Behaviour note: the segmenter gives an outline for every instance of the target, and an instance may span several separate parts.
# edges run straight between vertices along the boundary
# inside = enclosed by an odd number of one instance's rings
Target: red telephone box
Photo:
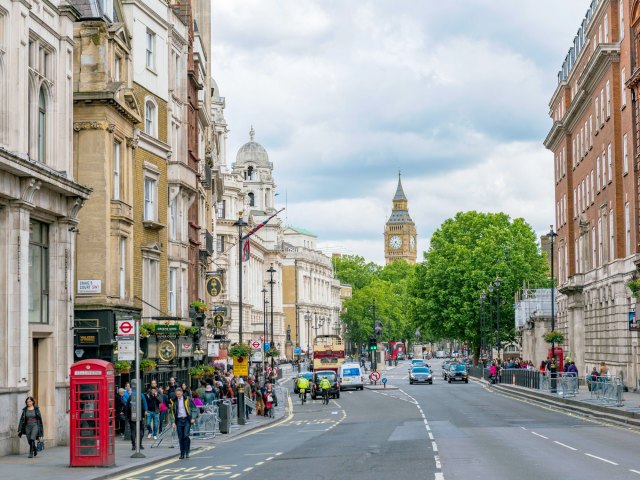
[[[70,391],[70,466],[113,466],[115,462],[114,373],[113,365],[107,361],[90,359],[77,362],[71,366]]]
[[[555,351],[555,355],[557,368],[557,372],[563,372],[564,370],[564,355],[563,348],[559,346],[554,347]],[[551,359],[553,356],[553,352],[551,347],[549,347],[548,352],[548,359]]]

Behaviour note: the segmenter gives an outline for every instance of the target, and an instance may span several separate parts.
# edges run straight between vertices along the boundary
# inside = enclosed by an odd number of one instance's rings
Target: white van
[[[340,385],[340,390],[351,388],[363,390],[364,386],[364,381],[361,366],[357,363],[345,363],[340,365],[338,374]]]

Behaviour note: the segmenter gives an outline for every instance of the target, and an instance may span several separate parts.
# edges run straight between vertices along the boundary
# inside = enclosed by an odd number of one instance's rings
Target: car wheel
[[[433,383],[433,381],[430,381],[429,384],[432,385]]]
[[[364,388],[362,385],[360,388],[361,392]]]
[[[410,385],[413,385],[413,381],[411,379],[410,381]]]
[[[465,383],[468,383],[468,380],[465,380]]]
[[[452,382],[452,380],[450,379],[448,379],[448,383],[451,384]]]

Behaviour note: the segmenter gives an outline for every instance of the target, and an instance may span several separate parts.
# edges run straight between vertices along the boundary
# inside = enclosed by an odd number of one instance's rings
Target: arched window
[[[41,87],[39,92],[38,111],[38,160],[44,163],[46,160],[47,122],[47,109],[44,88]]]
[[[155,103],[148,99],[145,103],[145,133],[152,136],[156,136],[157,118],[157,109]]]
[[[255,206],[255,199],[254,192],[253,194],[252,192],[248,194],[249,200],[249,206]]]
[[[253,167],[251,166],[249,166],[247,171],[246,174],[245,179],[252,180],[253,180],[253,176],[254,172],[253,171]]]

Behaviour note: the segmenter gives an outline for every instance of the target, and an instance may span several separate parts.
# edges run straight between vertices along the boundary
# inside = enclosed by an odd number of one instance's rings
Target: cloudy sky
[[[216,0],[213,4],[213,73],[226,100],[226,118],[230,127],[229,162],[234,161],[236,150],[247,141],[251,124],[256,130],[256,140],[269,151],[282,207],[287,202],[286,222],[314,231],[322,248],[360,255],[383,264],[383,232],[397,183],[397,170],[401,169],[411,214],[417,226],[420,251],[426,250],[432,232],[446,219],[463,210],[502,211],[514,217],[523,217],[541,234],[554,220],[553,157],[541,144],[549,129],[548,103],[557,83],[556,76],[591,0],[393,0]]]

